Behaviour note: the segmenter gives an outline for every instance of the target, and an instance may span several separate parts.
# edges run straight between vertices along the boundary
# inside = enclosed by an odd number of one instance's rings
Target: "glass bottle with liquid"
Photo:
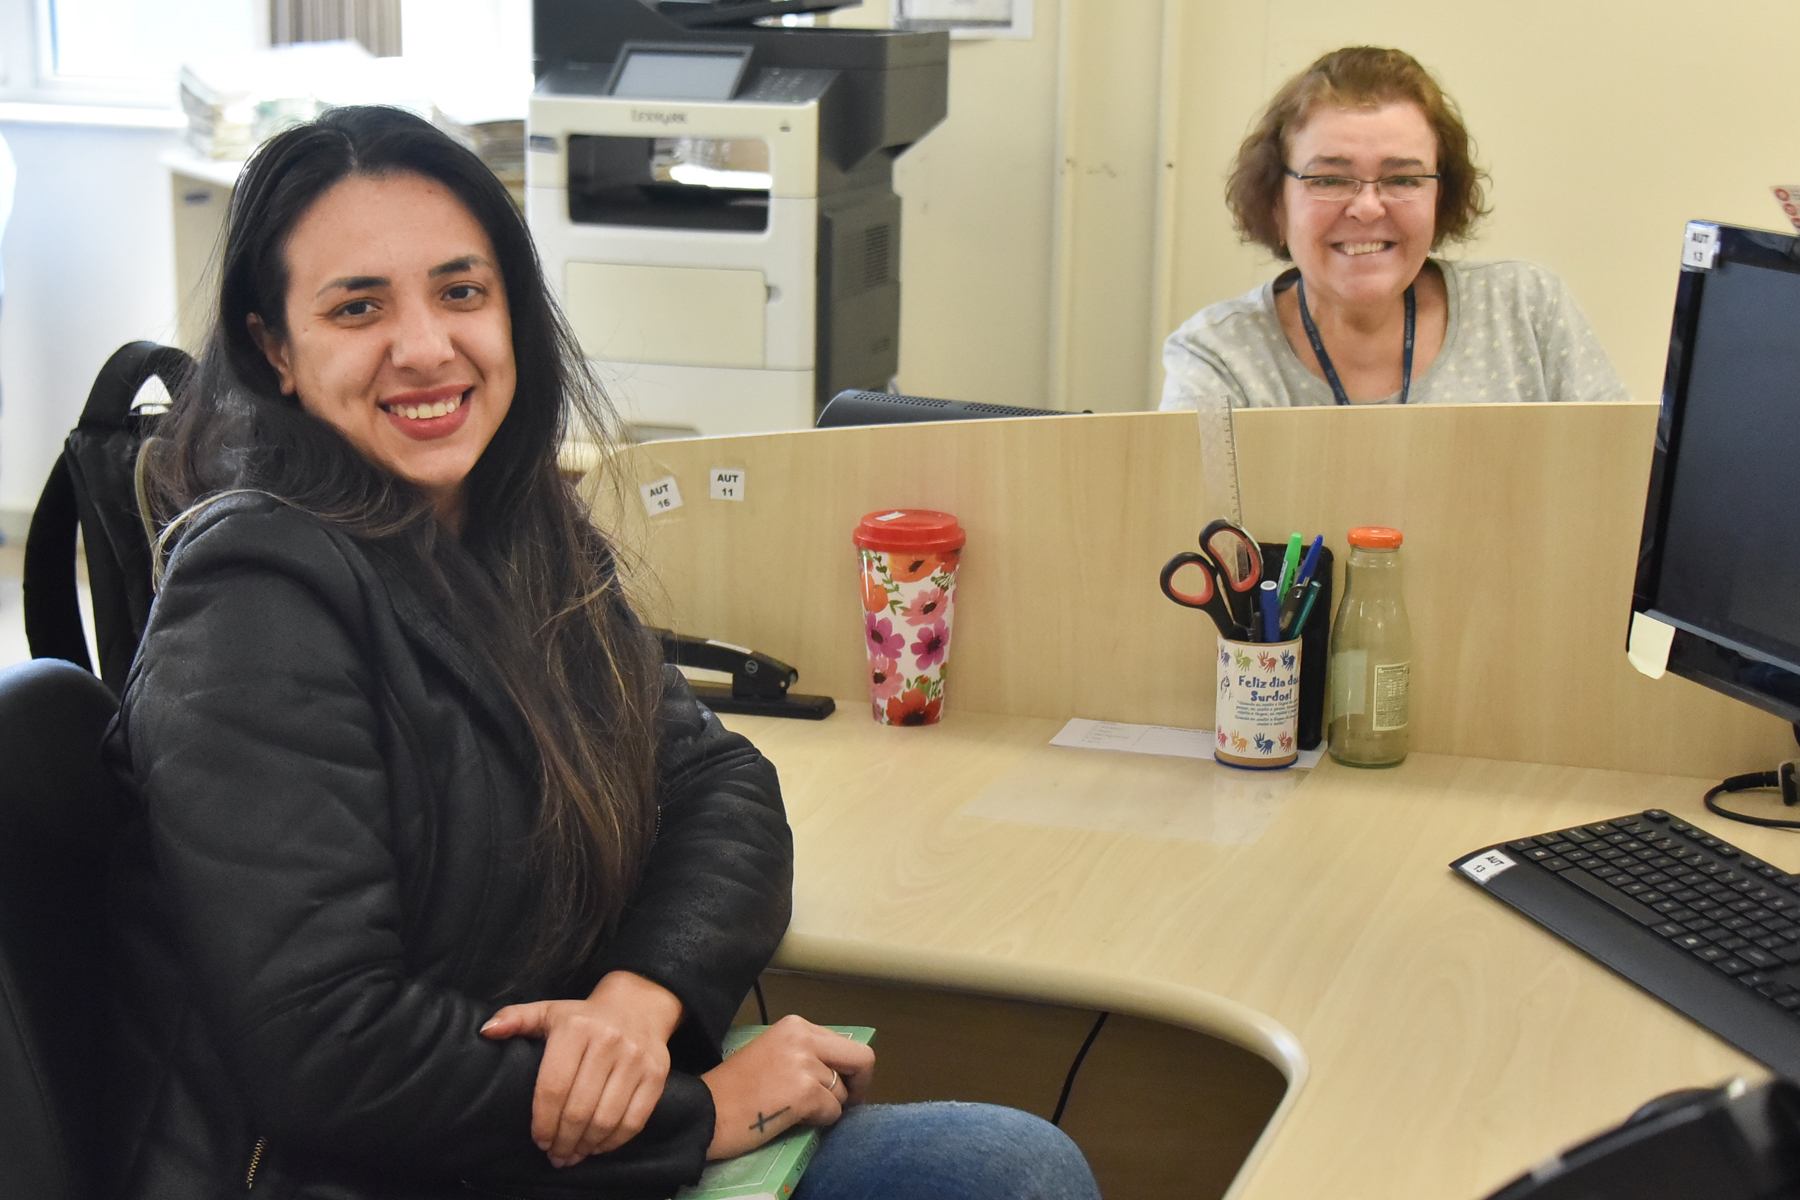
[[[1330,756],[1337,762],[1358,767],[1390,767],[1405,760],[1409,747],[1410,627],[1402,595],[1399,554],[1402,533],[1386,527],[1361,527],[1349,530],[1350,555],[1345,575],[1345,591],[1339,606],[1330,641],[1330,717],[1328,743]]]

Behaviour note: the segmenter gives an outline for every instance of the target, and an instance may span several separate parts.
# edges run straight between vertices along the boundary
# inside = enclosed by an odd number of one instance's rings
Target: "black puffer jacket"
[[[478,1027],[507,1000],[506,981],[533,898],[524,852],[536,812],[532,747],[521,717],[467,645],[353,537],[265,496],[239,495],[213,505],[174,552],[108,748],[134,796],[115,870],[119,1018],[113,1168],[119,1200],[192,1200],[243,1195],[255,1161],[251,1194],[326,1200],[454,1196],[662,1197],[698,1175],[714,1124],[711,1096],[698,1074],[716,1064],[722,1032],[783,934],[790,910],[791,844],[773,767],[744,739],[725,731],[671,670],[660,713],[660,831],[642,884],[616,935],[555,994],[584,996],[607,970],[630,969],[673,990],[688,1014],[671,1043],[673,1070],[648,1127],[622,1149],[558,1172],[530,1140],[528,1123],[542,1043],[483,1040]]]

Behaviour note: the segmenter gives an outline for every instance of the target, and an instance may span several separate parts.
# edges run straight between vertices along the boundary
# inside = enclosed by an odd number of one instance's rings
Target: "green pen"
[[[1287,548],[1277,591],[1277,596],[1285,596],[1293,582],[1301,559],[1302,533],[1294,532],[1291,536]]]

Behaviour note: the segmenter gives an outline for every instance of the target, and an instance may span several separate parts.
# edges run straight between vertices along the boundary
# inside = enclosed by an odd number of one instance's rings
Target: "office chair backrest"
[[[110,1042],[106,870],[116,813],[116,785],[100,763],[99,744],[117,705],[105,686],[90,673],[57,659],[37,659],[0,670],[0,1191],[10,1200],[91,1200],[97,1193],[93,1172],[101,1159],[102,1096]]]
[[[77,427],[71,432],[42,492],[28,533],[24,572],[26,632],[34,658],[55,657],[92,669],[77,600],[74,550],[77,525],[85,547],[101,678],[119,694],[147,621],[152,594],[150,532],[142,515],[138,468],[141,448],[153,428],[155,416],[132,408],[143,385],[155,375],[172,395],[193,367],[193,360],[182,350],[145,341],[130,343],[113,354],[96,377]]]

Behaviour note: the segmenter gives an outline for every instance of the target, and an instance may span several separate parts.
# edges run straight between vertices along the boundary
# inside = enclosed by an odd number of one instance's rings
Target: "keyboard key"
[[[1621,890],[1629,895],[1637,896],[1641,896],[1646,892],[1650,890],[1649,886],[1640,882],[1633,882],[1624,886]]]
[[[1667,915],[1671,914],[1682,907],[1677,901],[1667,899],[1654,903],[1649,906],[1660,914]]]
[[[1665,823],[1670,820],[1670,816],[1666,811],[1658,809],[1645,810],[1642,815],[1644,819],[1660,823]]]
[[[1767,865],[1759,859],[1747,854],[1742,854],[1739,860],[1741,865],[1747,869],[1758,870]]]
[[[1682,888],[1668,892],[1670,898],[1680,901],[1693,907],[1698,907],[1693,902],[1702,899],[1703,894],[1692,888]]]
[[[1594,868],[1590,873],[1593,878],[1602,879],[1607,879],[1622,873],[1619,869],[1610,865]]]
[[[1664,872],[1653,871],[1639,876],[1644,882],[1653,886],[1660,886],[1671,881],[1671,877]]]
[[[1560,878],[1566,880],[1628,916],[1640,925],[1651,926],[1660,923],[1661,918],[1648,907],[1610,887],[1596,877],[1597,873],[1591,873],[1577,867],[1558,873]]]
[[[1553,871],[1560,871],[1574,865],[1567,860],[1559,856],[1553,855],[1542,860],[1542,865],[1547,869]]]
[[[1722,858],[1730,859],[1738,857],[1741,852],[1736,848],[1728,844],[1721,841],[1713,847],[1715,854]]]
[[[1787,897],[1778,896],[1773,899],[1764,902],[1765,906],[1775,911],[1785,912],[1793,909],[1797,903],[1792,899]]]
[[[1730,889],[1741,894],[1750,892],[1755,890],[1755,885],[1748,880],[1741,879],[1737,882],[1733,883],[1728,882],[1727,885]]]
[[[1754,943],[1764,949],[1777,954],[1782,947],[1788,944],[1787,939],[1774,935],[1770,935],[1753,939]]]
[[[1738,949],[1749,945],[1748,940],[1737,935],[1734,935],[1717,943],[1721,947],[1729,951],[1734,951]]]
[[[1736,957],[1727,957],[1714,963],[1714,967],[1727,974],[1733,976],[1741,975],[1751,970],[1750,966]]]
[[[1776,1003],[1790,1011],[1800,1007],[1800,992],[1791,992],[1777,998]]]
[[[1680,922],[1689,931],[1699,933],[1708,931],[1719,927],[1714,922],[1703,917],[1696,917],[1692,919]]]
[[[1662,882],[1667,876],[1644,863],[1627,858],[1615,864],[1627,874],[1654,884]]]
[[[1694,832],[1694,827],[1682,821],[1671,819],[1669,823],[1669,827],[1676,832],[1684,834],[1690,834]]]
[[[1652,927],[1652,931],[1666,938],[1676,938],[1686,932],[1683,926],[1673,922],[1663,922]]]
[[[1728,870],[1717,876],[1717,878],[1720,882],[1730,886],[1739,882],[1746,882],[1745,877],[1733,871]]]
[[[1717,962],[1727,957],[1728,952],[1714,945],[1707,945],[1694,951],[1696,956],[1708,962]]]
[[[1708,882],[1708,877],[1698,871],[1686,871],[1676,874],[1676,880],[1685,886],[1698,888]]]
[[[1609,823],[1604,822],[1585,826],[1586,831],[1596,837],[1604,837],[1617,833],[1616,828]]]
[[[1740,949],[1736,953],[1739,958],[1761,968],[1777,968],[1783,965],[1782,960],[1775,955],[1758,947],[1752,946]]]
[[[1711,945],[1702,937],[1693,933],[1688,933],[1672,939],[1676,945],[1689,950],[1696,950]],[[1656,931],[1660,933],[1663,931],[1663,926],[1657,926]]]
[[[1535,861],[1541,861],[1553,856],[1553,852],[1543,845],[1533,845],[1523,851],[1526,857]]]

